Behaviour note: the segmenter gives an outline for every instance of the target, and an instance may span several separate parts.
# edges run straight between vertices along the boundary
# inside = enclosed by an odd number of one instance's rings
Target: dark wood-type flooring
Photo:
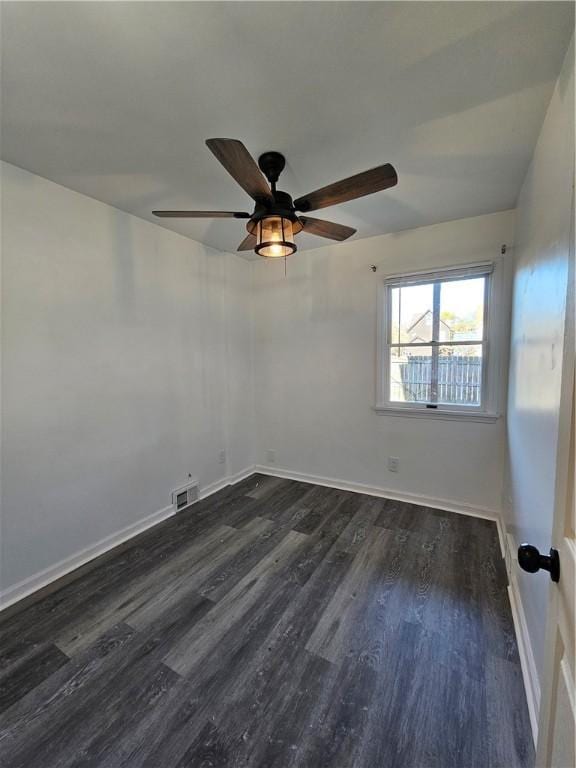
[[[533,755],[528,714],[496,528],[492,522],[388,500],[256,475],[193,506],[80,570],[62,587],[17,611],[8,611],[0,621],[0,760],[5,768],[63,768],[82,766],[173,768],[195,767],[324,768],[513,768],[532,765]]]

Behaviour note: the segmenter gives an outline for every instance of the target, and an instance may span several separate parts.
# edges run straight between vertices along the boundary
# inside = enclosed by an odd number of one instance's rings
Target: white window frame
[[[502,268],[502,259],[486,262],[437,268],[432,271],[421,271],[390,275],[380,283],[378,299],[377,367],[376,400],[374,411],[387,415],[456,420],[495,422],[499,417],[498,406],[502,358],[502,340],[495,332],[503,327],[503,319],[497,316],[501,314]],[[432,407],[425,403],[403,403],[390,400],[390,359],[392,323],[391,312],[392,307],[391,294],[393,288],[441,281],[462,279],[475,276],[486,276],[484,305],[483,358],[481,401],[479,406],[469,406],[442,404]],[[445,346],[444,342],[436,341],[419,346]]]

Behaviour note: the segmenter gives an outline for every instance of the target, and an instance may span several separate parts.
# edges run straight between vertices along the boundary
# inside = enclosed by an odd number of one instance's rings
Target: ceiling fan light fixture
[[[166,218],[230,218],[247,219],[246,229],[248,234],[238,246],[237,251],[249,251],[254,249],[255,253],[265,258],[283,258],[298,251],[293,237],[302,231],[332,240],[344,241],[356,233],[355,228],[307,216],[299,216],[297,212],[305,213],[349,201],[393,187],[398,183],[397,172],[391,164],[385,164],[328,185],[295,200],[287,193],[276,189],[277,182],[286,162],[285,157],[277,151],[268,151],[259,156],[257,164],[241,141],[227,138],[211,138],[206,141],[207,146],[224,168],[252,199],[255,205],[252,213],[233,211],[154,210],[153,215]]]
[[[292,221],[290,219],[276,215],[271,215],[260,219],[257,223],[255,232],[257,240],[255,251],[260,256],[267,258],[280,258],[288,256],[296,252],[297,247],[294,241],[294,230]]]

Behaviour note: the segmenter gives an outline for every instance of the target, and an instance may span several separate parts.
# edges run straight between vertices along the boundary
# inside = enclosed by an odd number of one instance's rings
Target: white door
[[[553,536],[552,546],[558,550],[560,563],[560,578],[557,584],[551,583],[550,589],[543,685],[539,720],[536,768],[576,768],[575,736],[576,732],[575,673],[576,640],[575,621],[576,589],[575,585],[576,567],[575,427],[574,326],[574,240],[572,232],[568,310],[564,356],[564,365],[560,431],[557,454],[557,468]]]

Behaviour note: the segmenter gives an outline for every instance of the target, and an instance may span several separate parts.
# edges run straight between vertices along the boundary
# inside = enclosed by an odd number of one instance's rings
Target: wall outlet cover
[[[267,462],[271,464],[275,463],[276,461],[276,451],[273,449],[268,449],[267,454]]]
[[[392,472],[398,472],[399,468],[399,458],[395,457],[388,457],[388,470]]]

